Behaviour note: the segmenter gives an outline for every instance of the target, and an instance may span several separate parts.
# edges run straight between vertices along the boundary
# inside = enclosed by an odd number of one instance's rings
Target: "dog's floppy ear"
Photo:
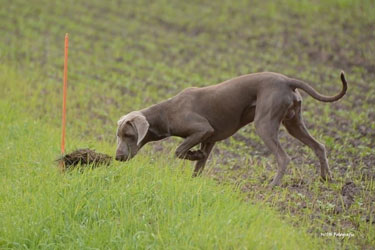
[[[137,131],[138,136],[137,145],[139,145],[146,135],[149,127],[149,124],[145,117],[142,115],[136,115],[138,116],[134,116],[132,120],[130,122],[133,124]]]
[[[141,112],[137,111],[134,111],[124,116],[122,116],[118,122],[119,130],[125,123],[130,122],[137,132],[138,137],[137,141],[137,145],[139,145],[146,135],[149,127],[149,123],[145,117]]]

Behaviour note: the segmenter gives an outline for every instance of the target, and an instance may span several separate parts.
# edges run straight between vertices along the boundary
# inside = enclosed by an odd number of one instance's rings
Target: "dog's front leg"
[[[175,154],[178,158],[183,159],[191,160],[192,161],[196,161],[201,160],[206,158],[206,154],[205,152],[201,150],[191,151],[190,149],[196,145],[200,143],[212,135],[213,131],[213,129],[212,128],[204,131],[197,132],[187,137],[182,143],[176,150]]]
[[[203,170],[210,153],[215,144],[215,142],[211,142],[207,143],[207,142],[201,144],[201,149],[200,149],[205,155],[205,157],[204,158],[197,161],[195,167],[193,175],[193,177],[195,177],[201,174]]]

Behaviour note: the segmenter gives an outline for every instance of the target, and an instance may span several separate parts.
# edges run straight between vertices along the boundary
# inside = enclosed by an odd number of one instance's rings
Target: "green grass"
[[[0,101],[0,146],[1,150],[0,159],[0,248],[33,249],[201,249],[312,249],[321,242],[314,240],[303,231],[298,231],[280,220],[275,212],[260,206],[250,205],[243,200],[243,195],[228,185],[218,185],[208,178],[191,178],[191,169],[169,157],[155,159],[151,154],[138,157],[126,164],[115,163],[108,167],[80,171],[76,170],[62,174],[53,160],[58,156],[59,130],[25,113],[22,104],[27,104],[21,100],[17,103],[11,101],[20,86],[26,86],[27,82],[14,74],[11,69],[7,67],[7,78],[3,78],[10,93],[15,93]],[[100,147],[105,151],[113,151],[113,146],[103,142]],[[75,139],[70,144],[80,144]]]
[[[119,117],[131,111],[143,108],[170,97],[189,86],[204,86],[222,81],[238,75],[261,71],[274,71],[308,81],[314,88],[327,95],[337,93],[340,87],[339,73],[342,69],[346,72],[349,84],[348,94],[337,103],[328,104],[320,103],[304,95],[303,116],[312,135],[326,145],[329,161],[334,179],[334,183],[321,183],[315,171],[318,162],[312,151],[294,140],[282,129],[280,136],[281,143],[292,158],[281,188],[271,191],[266,188],[276,171],[275,162],[250,124],[233,137],[220,143],[216,146],[204,173],[204,180],[211,179],[222,185],[238,186],[248,203],[270,207],[300,230],[309,230],[310,235],[338,248],[361,249],[375,247],[375,169],[375,124],[375,88],[375,61],[375,4],[373,0],[253,1],[188,1],[84,1],[12,0],[0,6],[0,54],[0,90],[2,106],[2,127],[6,119],[17,119],[11,134],[1,137],[2,145],[0,156],[7,161],[15,160],[13,167],[2,164],[0,169],[8,173],[36,162],[49,162],[43,165],[52,171],[52,161],[58,154],[64,36],[66,32],[70,33],[67,151],[88,146],[110,154],[114,153],[116,122]],[[146,145],[130,165],[155,163],[154,168],[163,168],[159,159],[173,156],[172,150],[178,145],[178,139]],[[22,123],[23,119],[43,125],[44,130],[54,130],[53,135],[44,137],[43,142],[37,138],[29,139],[35,146],[24,145],[20,149],[15,137],[20,127],[26,131],[30,123]],[[351,207],[346,207],[342,190],[347,182],[353,182],[356,190]],[[355,237],[320,237],[329,232],[353,233]],[[35,154],[35,162],[31,162],[31,149]],[[186,169],[191,169],[192,163],[186,162]],[[181,163],[170,159],[172,165]],[[34,136],[30,133],[19,137]],[[14,157],[15,150],[20,156]],[[43,145],[49,143],[46,150]]]

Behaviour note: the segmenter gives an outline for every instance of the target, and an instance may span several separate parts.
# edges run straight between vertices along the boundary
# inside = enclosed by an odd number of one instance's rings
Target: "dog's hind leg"
[[[271,183],[271,187],[275,186],[280,185],[282,177],[285,175],[286,168],[290,161],[290,158],[287,154],[283,149],[279,141],[278,136],[279,129],[281,122],[285,116],[292,103],[291,99],[286,97],[279,93],[272,96],[268,96],[264,98],[258,98],[255,114],[255,118],[254,120],[257,134],[261,137],[265,144],[273,154],[275,156],[278,166],[278,170],[276,175]]]
[[[290,161],[290,157],[287,154],[282,148],[278,139],[278,131],[280,123],[276,124],[272,124],[266,120],[260,120],[255,123],[257,134],[261,137],[265,144],[274,155],[276,159],[278,166],[278,170],[276,175],[271,183],[271,187],[275,186],[280,185],[282,177],[284,176],[287,166]]]
[[[303,121],[301,113],[301,102],[298,102],[295,106],[295,114],[293,118],[283,121],[283,123],[289,133],[294,137],[312,149],[318,158],[320,162],[320,172],[322,180],[331,180],[331,175],[329,169],[325,146],[314,139],[309,133]]]

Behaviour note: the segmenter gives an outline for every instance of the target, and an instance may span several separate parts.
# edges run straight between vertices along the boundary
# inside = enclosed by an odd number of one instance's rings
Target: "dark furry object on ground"
[[[86,149],[78,149],[69,154],[62,155],[59,159],[55,160],[59,163],[63,170],[67,170],[77,165],[92,165],[92,167],[97,167],[100,165],[107,165],[107,166],[111,163],[112,159],[112,157],[108,155],[102,153],[98,153],[88,148],[84,148]]]

